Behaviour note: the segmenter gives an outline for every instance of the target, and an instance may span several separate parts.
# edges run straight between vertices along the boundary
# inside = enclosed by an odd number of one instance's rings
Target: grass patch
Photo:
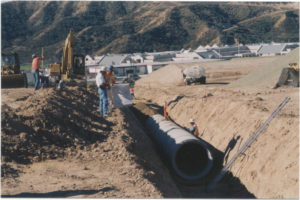
[[[20,70],[31,70],[32,65],[30,64],[23,64],[20,66]]]
[[[28,64],[21,64],[20,66],[20,70],[25,70],[23,71],[27,70],[31,70],[32,66],[32,64],[30,63]],[[48,64],[49,63],[44,63],[44,66],[47,66]],[[42,67],[41,63],[40,66]]]

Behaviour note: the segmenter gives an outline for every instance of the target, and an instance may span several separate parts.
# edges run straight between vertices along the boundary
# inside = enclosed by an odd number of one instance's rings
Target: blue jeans
[[[39,78],[40,80],[39,75],[39,70],[38,69],[33,72],[34,80],[34,86],[35,90],[39,89]]]
[[[108,112],[108,101],[107,90],[105,89],[98,88],[98,92],[100,97],[100,112],[101,116],[103,114],[107,114]]]

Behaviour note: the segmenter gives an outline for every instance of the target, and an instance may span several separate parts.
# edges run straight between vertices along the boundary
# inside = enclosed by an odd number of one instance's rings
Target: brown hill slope
[[[75,2],[68,1],[62,2],[57,1],[31,2],[18,1],[3,3],[1,8],[2,24],[2,49],[18,51],[23,62],[29,62],[31,53],[40,53],[41,47],[45,48],[46,60],[58,61],[62,51],[63,42],[72,27],[77,35],[75,49],[77,53],[88,54],[144,52],[171,50],[177,50],[190,47],[195,48],[200,45],[216,43],[232,44],[237,37],[241,43],[249,43],[265,41],[298,41],[299,16],[297,7],[293,8],[286,6],[290,4],[270,3],[232,3],[228,2],[218,3],[196,2],[94,2],[79,1]]]

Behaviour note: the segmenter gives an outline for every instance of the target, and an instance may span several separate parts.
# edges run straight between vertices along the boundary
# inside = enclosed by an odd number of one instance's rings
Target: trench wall
[[[280,90],[251,93],[252,92],[236,91],[223,89],[209,90],[198,90],[191,94],[187,91],[180,100],[172,103],[168,106],[168,116],[182,126],[189,127],[188,121],[192,116],[198,125],[201,138],[223,152],[234,137],[241,136],[229,155],[228,162],[241,145],[246,141],[251,134],[254,133],[283,100],[285,95],[282,95]],[[299,186],[298,180],[299,174],[298,170],[299,164],[299,135],[299,107],[298,102],[299,98],[297,90],[285,94],[290,96],[292,100],[271,123],[270,125],[252,146],[246,151],[246,155],[239,158],[235,163],[231,170],[234,176],[238,177],[247,188],[251,192],[258,198],[298,198],[299,194],[298,190]],[[178,97],[178,91],[166,88],[145,88],[136,86],[136,96],[147,100],[157,104],[163,106],[165,101],[170,102]],[[182,88],[177,90],[182,92]]]

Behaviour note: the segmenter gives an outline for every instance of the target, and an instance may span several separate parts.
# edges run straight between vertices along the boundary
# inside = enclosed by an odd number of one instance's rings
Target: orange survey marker
[[[167,119],[167,102],[165,100],[164,111],[164,118]]]

